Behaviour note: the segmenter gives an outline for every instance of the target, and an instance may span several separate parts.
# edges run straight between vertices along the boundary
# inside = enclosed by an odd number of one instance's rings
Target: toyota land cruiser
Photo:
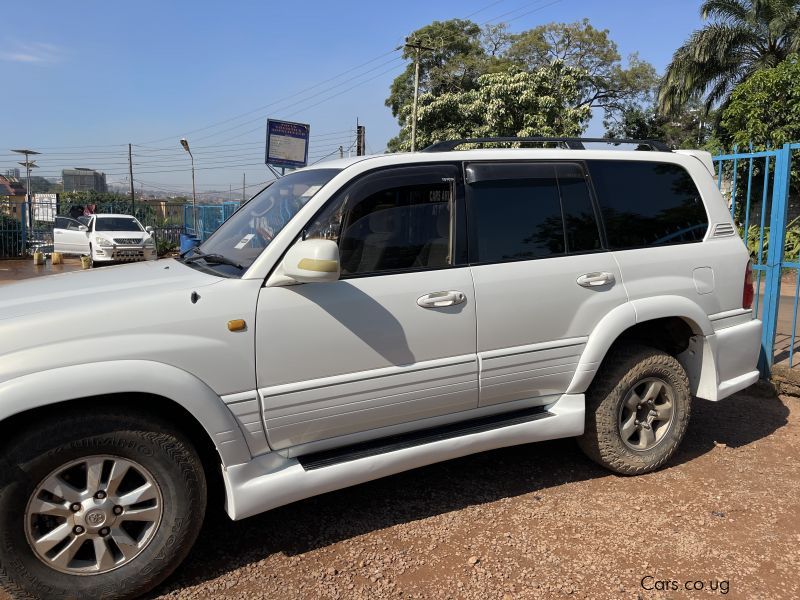
[[[470,453],[573,435],[588,457],[620,475],[642,474],[667,464],[686,433],[693,396],[717,402],[756,381],[761,323],[753,317],[749,256],[713,179],[711,156],[701,151],[672,151],[657,142],[637,142],[638,151],[585,149],[580,139],[512,139],[518,147],[457,150],[462,145],[500,144],[503,140],[460,140],[438,144],[424,152],[336,160],[286,174],[252,198],[200,246],[181,257],[48,277],[2,287],[0,294],[0,582],[14,597],[127,598],[143,593],[167,577],[186,556],[198,533],[208,503],[221,502],[232,519],[241,519],[310,496]],[[76,308],[92,318],[74,320]]]

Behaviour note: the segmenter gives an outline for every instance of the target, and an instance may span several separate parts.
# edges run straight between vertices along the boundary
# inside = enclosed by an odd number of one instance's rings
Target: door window
[[[469,259],[474,263],[486,263],[535,259],[602,249],[598,225],[585,176],[580,164],[564,163],[486,163],[472,164],[467,167],[468,193],[472,233]]]
[[[335,240],[339,246],[342,275],[347,276],[416,270],[445,268],[453,265],[452,240],[453,200],[454,178],[442,177],[442,169],[422,167],[383,172],[360,181],[331,202],[306,230],[306,238],[322,238]]]
[[[608,161],[588,161],[589,169],[596,192],[604,221],[609,245],[613,249],[624,249],[677,244],[702,241],[708,227],[708,219],[698,190],[688,172],[682,167],[676,164],[645,161]]]

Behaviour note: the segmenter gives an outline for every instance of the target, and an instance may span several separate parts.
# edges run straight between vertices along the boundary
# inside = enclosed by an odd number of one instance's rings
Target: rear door
[[[477,340],[480,365],[480,405],[484,406],[527,399],[532,405],[546,403],[568,388],[589,335],[602,317],[627,300],[615,259],[606,250],[601,236],[596,207],[591,195],[585,168],[581,162],[508,162],[504,163],[472,163],[465,166],[468,208],[470,264],[475,286],[477,313]]]

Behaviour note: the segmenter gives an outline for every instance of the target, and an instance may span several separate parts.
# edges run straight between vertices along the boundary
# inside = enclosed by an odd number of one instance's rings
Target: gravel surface
[[[150,598],[309,599],[439,598],[444,599],[588,598],[800,598],[800,400],[758,387],[716,404],[697,399],[686,440],[667,468],[635,479],[612,475],[585,459],[570,439],[494,451],[428,467],[297,503],[238,523],[212,516],[187,562]]]

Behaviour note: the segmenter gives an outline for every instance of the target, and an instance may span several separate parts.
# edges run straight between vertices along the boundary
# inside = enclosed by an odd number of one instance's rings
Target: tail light
[[[752,259],[747,264],[744,279],[742,305],[744,309],[751,309],[753,304],[755,292],[753,278]]]

